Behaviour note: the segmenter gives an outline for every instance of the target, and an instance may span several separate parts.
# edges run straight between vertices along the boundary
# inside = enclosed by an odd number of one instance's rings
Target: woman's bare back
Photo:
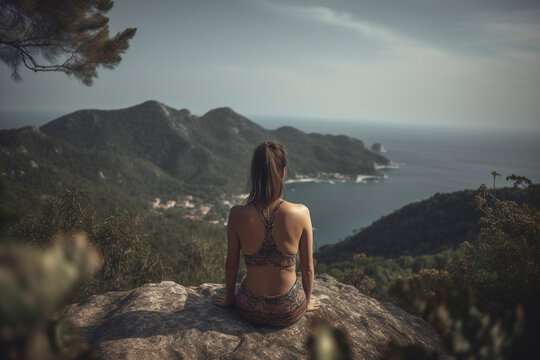
[[[302,237],[306,238],[311,236],[311,225],[307,208],[303,205],[284,201],[276,213],[272,228],[273,238],[277,249],[283,254],[294,255],[300,251],[300,256],[304,255],[300,246]],[[247,266],[246,284],[253,293],[266,296],[273,296],[286,293],[294,284],[296,280],[296,267],[292,266],[286,268],[270,265],[265,266]],[[239,240],[242,253],[246,255],[256,254],[265,240],[265,225],[254,205],[235,206],[231,211],[231,221],[235,223],[234,230]],[[270,214],[276,207],[279,200],[268,206]]]

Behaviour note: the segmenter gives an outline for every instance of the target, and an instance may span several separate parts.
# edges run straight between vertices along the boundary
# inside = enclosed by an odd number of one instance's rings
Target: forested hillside
[[[131,252],[129,238],[135,238],[151,256],[139,260],[142,265],[155,254],[154,269],[163,269],[151,276],[168,278],[189,285],[212,281],[222,281],[226,239],[224,226],[185,219],[187,209],[175,208],[164,210],[151,208],[155,197],[181,201],[188,195],[202,204],[213,205],[209,213],[225,219],[230,204],[223,199],[224,194],[245,192],[250,158],[253,150],[261,141],[276,139],[286,146],[291,165],[287,172],[290,178],[298,174],[311,175],[321,172],[339,172],[345,174],[376,174],[374,164],[388,164],[389,160],[366,149],[361,141],[349,137],[306,133],[290,127],[268,130],[227,108],[215,109],[198,118],[186,110],[175,110],[153,100],[127,109],[109,111],[83,110],[64,116],[43,126],[0,131],[0,159],[3,190],[0,194],[0,206],[8,210],[13,221],[8,226],[9,236],[3,238],[23,242],[49,244],[57,231],[73,230],[64,224],[81,218],[76,228],[90,234],[90,240],[103,245],[110,241],[118,253]],[[103,280],[80,294],[126,288],[138,282],[118,269],[109,269],[109,276],[117,276],[119,280],[110,284]]]
[[[282,143],[288,151],[290,158],[289,178],[298,174],[314,174],[318,172],[338,172],[348,174],[376,174],[374,164],[389,164],[388,159],[365,148],[361,141],[345,136],[307,134],[290,126],[274,130],[268,130],[227,108],[214,109],[200,117],[193,115],[186,109],[176,110],[154,100],[130,108],[112,111],[84,110],[64,116],[41,127],[41,131],[51,137],[63,140],[79,148],[102,151],[148,160],[163,171],[181,181],[187,183],[220,187],[221,191],[244,192],[250,159],[254,147],[263,141],[276,140]]]
[[[540,354],[540,349],[537,344],[540,286],[538,275],[540,268],[540,226],[540,184],[535,184],[525,177],[513,175],[507,177],[515,182],[514,189],[490,189],[484,184],[475,192],[468,191],[437,195],[423,202],[409,205],[380,220],[360,233],[368,230],[372,238],[366,237],[372,251],[384,252],[385,247],[374,246],[373,239],[391,235],[392,251],[401,244],[401,249],[414,249],[408,241],[415,241],[438,229],[430,223],[439,224],[441,234],[450,233],[465,241],[452,243],[452,237],[442,237],[453,248],[435,253],[386,257],[382,256],[368,256],[360,250],[362,243],[356,244],[349,240],[346,246],[357,245],[349,248],[350,253],[340,252],[332,253],[333,248],[328,248],[330,255],[344,260],[317,262],[316,272],[325,272],[379,299],[390,301],[430,322],[441,336],[448,350],[455,358],[510,359],[536,359]],[[474,195],[474,217],[478,222],[479,231],[472,239],[460,237],[460,232],[447,231],[453,226],[429,215],[438,209],[454,216],[462,210],[471,217],[470,209],[462,208]],[[400,240],[399,223],[408,224],[406,216],[411,216],[414,226],[406,227]],[[429,237],[433,244],[422,248],[434,251],[441,247],[437,242],[437,237]],[[416,359],[432,359],[432,355],[420,352],[412,357]],[[464,217],[453,217],[470,225],[477,223]],[[456,223],[455,227],[462,229],[469,228]],[[500,174],[493,170],[493,178]],[[334,245],[339,248],[343,243]]]
[[[417,256],[437,253],[449,249],[455,249],[464,241],[472,241],[476,239],[480,230],[479,220],[482,214],[478,209],[475,197],[477,191],[469,190],[464,190],[450,193],[438,193],[425,200],[409,204],[390,214],[382,217],[369,226],[337,243],[323,246],[316,251],[315,256],[320,263],[334,263],[352,259],[353,254],[364,253],[369,256],[383,256],[387,258],[396,258],[402,256]],[[501,200],[512,200],[522,203],[528,196],[524,191],[512,188],[503,188],[496,191]]]
[[[292,178],[299,174],[312,175],[322,172],[339,172],[345,174],[376,174],[375,164],[389,164],[388,159],[365,148],[361,141],[345,136],[307,134],[290,127],[268,130],[227,108],[215,109],[200,117],[194,116],[187,110],[176,110],[155,101],[149,101],[130,108],[110,111],[92,110],[81,110],[57,119],[39,128],[33,127],[0,131],[0,161],[3,165],[1,176],[5,181],[6,191],[0,199],[0,204],[10,204],[11,210],[21,213],[40,204],[41,200],[59,193],[65,187],[78,187],[90,193],[90,201],[99,208],[134,207],[140,210],[155,197],[176,199],[187,193],[206,201],[215,201],[222,193],[236,194],[245,192],[250,158],[254,147],[265,140],[278,140],[287,147],[291,165],[287,177]]]

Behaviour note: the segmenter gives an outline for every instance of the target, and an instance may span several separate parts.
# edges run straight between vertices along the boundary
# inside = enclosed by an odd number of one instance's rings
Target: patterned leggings
[[[236,295],[236,307],[241,317],[250,322],[259,325],[266,325],[282,327],[292,325],[300,319],[306,310],[307,304],[304,290],[300,288],[297,281],[287,293],[275,296],[263,296],[252,293],[250,289],[245,285],[245,281],[243,281]]]

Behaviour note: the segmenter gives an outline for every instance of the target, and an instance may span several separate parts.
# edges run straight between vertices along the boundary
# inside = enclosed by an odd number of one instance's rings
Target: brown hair
[[[259,145],[254,152],[251,164],[251,169],[249,185],[249,195],[247,199],[247,203],[261,204],[266,206],[279,198],[283,195],[285,186],[281,176],[282,172],[286,166],[286,151],[282,145],[274,141],[267,141]]]

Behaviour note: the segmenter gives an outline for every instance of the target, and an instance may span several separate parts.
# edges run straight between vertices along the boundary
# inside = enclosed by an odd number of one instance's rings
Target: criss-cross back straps
[[[254,206],[261,218],[264,224],[267,229],[271,229],[273,225],[277,211],[283,202],[283,200],[281,200],[277,205],[273,211],[271,216],[268,216],[268,218],[264,215],[263,210],[259,210],[254,204]]]

